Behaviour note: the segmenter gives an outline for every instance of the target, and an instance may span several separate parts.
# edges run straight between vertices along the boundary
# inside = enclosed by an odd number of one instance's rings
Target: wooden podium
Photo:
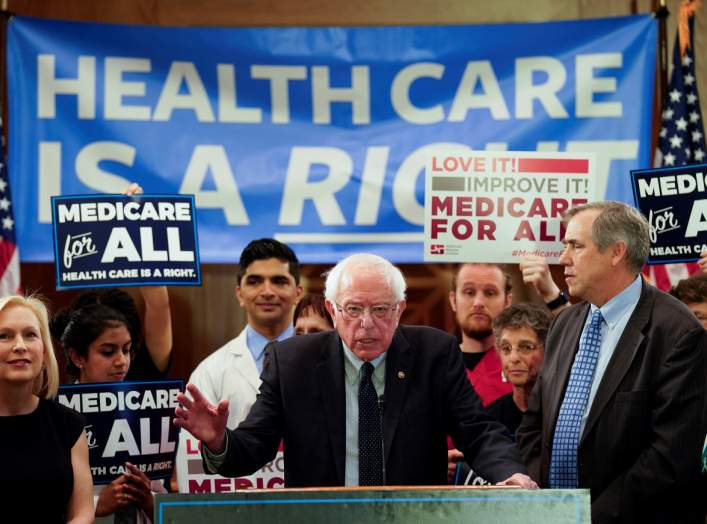
[[[503,523],[508,524],[526,524],[530,522],[555,523],[591,523],[589,490],[524,490],[515,488],[450,486],[432,486],[420,487],[389,486],[378,488],[331,488],[248,490],[224,494],[157,494],[155,501],[155,524],[219,524],[223,523],[264,524],[297,524],[301,522],[309,524],[399,522],[407,524]]]

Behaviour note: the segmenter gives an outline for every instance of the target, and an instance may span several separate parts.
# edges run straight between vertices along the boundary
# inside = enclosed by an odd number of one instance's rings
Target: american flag
[[[665,167],[707,162],[707,152],[699,102],[693,50],[693,17],[689,20],[689,44],[682,55],[679,39],[681,35],[677,34],[673,53],[673,66],[670,81],[663,101],[662,124],[659,135],[658,150],[656,156],[656,166]],[[696,263],[681,264],[654,265],[649,267],[648,279],[662,290],[667,290],[681,280],[700,270]]]
[[[0,140],[0,297],[17,293],[21,291],[20,278],[19,252],[16,246],[15,223],[13,217],[11,193],[7,173],[7,169],[4,152],[4,140]],[[0,120],[0,138],[2,135],[2,120]]]

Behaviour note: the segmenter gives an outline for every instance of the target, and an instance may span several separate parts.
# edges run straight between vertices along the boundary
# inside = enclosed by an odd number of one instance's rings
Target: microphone
[[[386,475],[385,443],[383,425],[383,418],[385,407],[385,398],[382,393],[378,398],[378,408],[380,425],[381,445],[382,467],[382,479],[384,487],[387,484]]]

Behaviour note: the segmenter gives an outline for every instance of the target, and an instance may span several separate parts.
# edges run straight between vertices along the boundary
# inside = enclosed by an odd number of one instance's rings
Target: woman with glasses
[[[497,401],[503,408],[498,410],[500,420],[509,430],[514,435],[528,406],[528,398],[541,370],[544,359],[544,343],[552,318],[545,308],[530,304],[517,304],[507,308],[494,320],[494,334],[496,338],[496,349],[500,358],[504,377],[511,383],[513,390],[511,394],[506,395]]]
[[[512,385],[512,392],[498,398],[493,404],[493,409],[487,411],[505,426],[511,436],[515,438],[515,433],[521,422],[523,414],[527,409],[529,395],[536,381],[544,360],[544,343],[551,321],[550,313],[544,308],[530,304],[516,304],[504,309],[494,320],[493,326],[496,343],[495,347],[500,359],[504,379]],[[461,459],[463,455],[456,450],[452,450],[449,455],[448,470],[449,481],[455,484],[467,484],[484,485],[489,483],[474,473]]]

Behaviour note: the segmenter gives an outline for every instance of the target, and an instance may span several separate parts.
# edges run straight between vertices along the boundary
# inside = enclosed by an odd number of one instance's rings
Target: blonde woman
[[[24,522],[63,523],[93,523],[92,484],[83,416],[54,402],[59,382],[58,368],[49,332],[47,310],[41,301],[32,297],[10,296],[0,299],[0,447],[3,456],[0,471],[0,484],[4,508],[14,507]]]

